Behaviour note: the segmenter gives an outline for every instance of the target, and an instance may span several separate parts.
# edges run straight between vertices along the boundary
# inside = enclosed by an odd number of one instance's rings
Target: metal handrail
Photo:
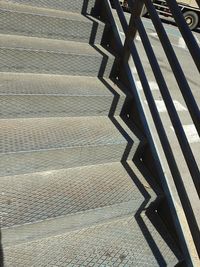
[[[105,0],[112,26],[115,27],[115,33],[118,35],[116,39],[121,63],[119,65],[118,71],[120,74],[120,67],[122,62],[132,88],[131,89],[136,100],[147,138],[149,140],[151,149],[155,160],[160,160],[156,164],[163,183],[165,192],[169,201],[176,225],[177,225],[180,236],[182,248],[186,256],[186,260],[189,266],[198,266],[198,253],[200,253],[200,244],[199,231],[200,227],[198,201],[199,203],[200,185],[200,175],[198,167],[175,107],[166,82],[163,75],[144,27],[140,16],[143,8],[143,2],[138,0],[134,1],[128,0],[131,11],[131,16],[129,26],[118,0],[113,1],[125,35],[125,41],[123,43],[116,29],[115,21],[111,13],[109,1]],[[137,32],[139,33],[150,64],[160,90],[177,137],[183,155],[186,161],[191,176],[187,181],[180,172],[180,167],[173,152],[173,148],[170,143],[155,103],[155,100],[152,93],[140,58],[136,47],[134,41]],[[200,114],[199,109],[183,71],[171,45],[168,37],[153,4],[150,0],[144,0],[149,13],[167,57],[182,94],[197,130],[200,136]],[[143,92],[149,105],[150,112],[157,132],[158,138],[156,142],[145,116],[145,111],[140,98],[140,94],[135,86],[133,74],[128,63],[131,55],[137,70],[143,88]],[[195,59],[200,57],[199,47],[196,46],[196,40],[192,37],[191,39],[191,33],[186,23],[184,23],[184,27],[181,31],[198,69],[199,63]],[[176,10],[172,12],[180,29],[182,20],[179,18],[180,14]],[[172,10],[175,0],[169,0],[170,7]],[[180,201],[183,209],[180,211],[176,204]],[[193,245],[191,242],[191,235],[188,239],[188,233],[183,231],[190,231],[192,235]],[[165,173],[166,169],[169,169],[168,177]],[[173,185],[177,189],[170,190]],[[162,158],[157,155],[162,155]]]
[[[188,26],[177,3],[176,1],[172,0],[166,0],[167,4],[169,7],[171,12],[180,31],[191,54],[196,65],[200,73],[200,49],[194,36]]]
[[[181,92],[189,111],[198,132],[198,133],[200,137],[200,113],[199,108],[193,95],[191,91],[190,87],[182,69],[181,66],[173,49],[170,41],[165,30],[156,10],[151,0],[144,0],[147,9],[156,30],[161,43],[168,59],[170,65],[175,76],[177,82],[179,86]],[[200,52],[198,48],[194,50],[194,54],[198,54],[197,55],[198,58]],[[174,14],[176,18],[182,17],[182,14],[176,13],[178,14]],[[183,24],[189,31],[190,31],[186,23]],[[171,1],[175,2],[175,0]],[[181,25],[178,26],[181,27]]]

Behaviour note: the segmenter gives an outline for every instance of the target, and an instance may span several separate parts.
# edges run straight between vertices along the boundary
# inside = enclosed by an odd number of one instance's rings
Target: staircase
[[[163,266],[175,266],[180,262],[181,254],[156,211],[158,200],[163,193],[154,185],[150,172],[134,157],[146,139],[127,117],[125,111],[128,106],[132,105],[131,96],[128,91],[119,81],[112,79],[112,67],[116,56],[101,45],[108,26],[91,15],[95,1],[65,0],[14,0],[12,1],[0,1],[0,152],[0,198],[1,240],[3,251],[1,266],[9,267],[70,266]]]

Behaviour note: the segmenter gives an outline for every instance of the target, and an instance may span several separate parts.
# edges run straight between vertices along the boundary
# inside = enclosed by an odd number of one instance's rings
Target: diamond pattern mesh
[[[75,118],[71,117],[69,118],[30,119],[12,120],[2,120],[0,123],[0,153],[5,153],[42,150],[51,149],[57,149],[66,147],[89,146],[94,146],[110,144],[127,144],[126,140],[113,124],[109,118],[103,117],[93,117]],[[129,138],[130,142],[131,138]]]
[[[140,227],[134,218],[131,217],[126,219],[116,220],[115,222],[107,223],[67,233],[61,235],[32,242],[11,247],[5,248],[6,263],[6,267],[12,267],[17,266],[21,267],[28,266],[36,267],[50,266],[54,267],[55,266],[64,267],[68,266],[81,267],[96,266],[105,267],[112,266],[121,267],[144,266],[148,267],[165,266],[175,266],[178,261],[174,254],[172,252],[155,229],[153,230],[148,220],[145,220],[146,227],[150,227],[151,233],[161,254],[151,248],[145,239]]]
[[[133,216],[120,219],[115,218],[136,212],[144,200],[139,190],[119,163],[112,163],[121,161],[124,153],[128,154],[133,146],[132,154],[138,146],[138,140],[125,125],[124,130],[124,137],[108,117],[61,117],[72,109],[76,105],[78,112],[84,114],[96,112],[107,114],[112,94],[97,94],[98,89],[94,83],[96,94],[91,94],[90,90],[78,100],[73,100],[83,88],[87,89],[87,84],[80,83],[76,92],[71,88],[70,98],[66,99],[65,83],[60,76],[55,82],[39,83],[29,82],[16,79],[15,87],[8,76],[4,81],[9,86],[0,88],[0,96],[1,114],[2,118],[23,116],[38,117],[33,119],[0,119],[0,180],[1,184],[0,195],[1,224],[6,232],[11,230],[4,228],[19,225],[23,232],[23,227],[33,227],[32,222],[39,222],[33,225],[39,230],[41,221],[48,223],[49,219],[58,217],[63,218],[68,215],[80,215],[93,210],[97,213],[112,207],[113,211],[112,215],[107,216],[111,221],[68,232],[63,230],[59,236],[59,224],[54,232],[31,241],[31,239],[21,243],[8,245],[4,249],[5,267],[86,266],[99,266],[103,267],[116,266],[175,266],[177,262],[175,255],[151,224],[143,217],[143,222],[149,227],[147,232],[136,220]],[[22,6],[18,5],[17,11],[0,10],[0,72],[4,72],[5,77],[7,72],[14,72],[17,78],[22,73],[32,78],[36,74],[50,74],[69,75],[89,77],[109,77],[114,59],[107,53],[83,43],[91,40],[91,31],[95,31],[95,26],[84,18],[84,23],[78,20],[74,21],[71,14],[66,18],[53,16],[41,14],[35,15],[19,11]],[[8,0],[9,3],[24,4],[26,8],[30,10],[31,6],[77,12],[83,11],[83,6],[88,5],[87,12],[91,11],[94,1],[66,0]],[[104,26],[100,24],[96,42],[100,42]],[[148,230],[153,237],[153,242],[158,246],[155,251],[148,238]],[[59,116],[52,118],[37,118],[50,115]],[[98,166],[94,164],[108,163],[104,166]],[[87,106],[92,108],[91,101],[94,108],[88,111]],[[80,42],[66,42],[65,39]],[[87,101],[83,99],[87,94]],[[129,160],[133,155],[129,153]],[[29,38],[24,36],[31,36],[35,38]]]
[[[87,11],[89,13],[90,13],[93,6],[94,6],[95,0],[72,0],[74,1],[66,0],[24,0],[4,0],[7,2],[17,3],[22,4],[35,6],[42,7],[50,8],[60,10],[71,11],[76,12],[80,12],[85,9],[85,7],[84,3],[86,3]]]
[[[65,53],[56,52],[40,51],[21,48],[16,49],[0,48],[0,58],[1,62],[0,67],[0,71],[7,72],[12,72],[41,73],[62,74],[73,75],[98,76],[100,72],[100,67],[103,63],[103,59],[101,55],[95,56],[85,55],[63,54]],[[109,59],[104,75],[107,78],[110,74],[112,63]]]
[[[80,20],[74,20],[73,17],[71,19],[67,17],[65,18],[52,17],[46,15],[32,14],[16,12],[5,10],[0,10],[0,33],[19,35],[33,36],[40,37],[44,37],[48,38],[74,41],[83,42],[87,42],[87,43],[91,40],[95,40],[95,43],[100,43],[104,28],[102,24],[95,23],[85,18],[80,16]]]
[[[2,219],[2,227],[6,227],[14,225],[32,222],[74,213],[112,205],[116,205],[122,202],[126,202],[133,201],[127,207],[133,205],[131,209],[133,213],[144,200],[138,188],[134,185],[132,181],[121,164],[117,163],[111,164],[56,171],[51,171],[27,175],[4,177],[0,177],[1,187],[0,210],[5,214]],[[118,211],[119,216],[122,212]]]

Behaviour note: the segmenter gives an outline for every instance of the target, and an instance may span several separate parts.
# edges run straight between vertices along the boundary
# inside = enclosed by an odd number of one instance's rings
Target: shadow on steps
[[[144,181],[140,181],[139,177],[135,174],[135,170],[131,164],[127,160],[132,147],[134,142],[125,131],[118,122],[115,116],[115,111],[119,101],[120,96],[116,93],[113,89],[103,78],[99,78],[102,82],[114,96],[109,115],[111,121],[124,137],[127,141],[127,146],[122,157],[121,162],[123,166],[126,170],[133,182],[137,187],[144,198],[144,201],[138,209],[134,217],[142,233],[142,234],[154,256],[159,266],[168,266],[168,262],[166,262],[166,252],[162,250],[159,243],[159,239],[164,241],[167,245],[169,249],[173,252],[174,256],[171,260],[173,261],[177,261],[178,265],[175,266],[183,266],[182,255],[175,241],[162,221],[157,212],[157,209],[159,206],[160,201],[164,198],[163,193],[152,176],[152,175],[140,160],[139,155],[135,155],[133,160],[133,164],[138,171],[144,179]],[[141,144],[144,137],[139,131],[140,130],[135,129],[133,121],[127,122],[123,115],[122,117],[123,121],[138,138]],[[142,183],[145,182],[145,180],[152,190],[150,191],[145,188],[145,184]],[[153,195],[151,195],[151,191],[155,191]],[[127,100],[125,100],[124,105],[126,105]],[[156,239],[154,235],[158,236],[156,241]]]
[[[0,267],[4,267],[4,260],[3,253],[2,240],[1,229],[0,232]]]

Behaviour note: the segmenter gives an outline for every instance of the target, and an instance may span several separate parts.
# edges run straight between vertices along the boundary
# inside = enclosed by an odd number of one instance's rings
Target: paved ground
[[[156,32],[149,18],[143,18],[143,22],[144,24],[151,43],[158,60],[160,66],[169,88],[177,110],[190,144],[200,167],[200,139],[197,133],[187,108],[173,74],[170,66],[163,50]],[[165,21],[164,26],[172,45],[179,60],[186,77],[194,95],[200,108],[200,76],[198,71],[195,65],[184,41],[177,27],[173,24]],[[172,124],[167,115],[166,108],[163,101],[153,74],[144,50],[141,40],[138,35],[136,38],[136,46],[142,60],[144,69],[145,69],[147,77],[154,96],[156,100],[157,107],[164,122],[166,128],[173,137],[173,129]],[[141,84],[136,70],[133,67],[133,70],[137,86],[140,88]],[[200,31],[198,30],[193,33],[199,45],[200,45]],[[120,31],[123,37],[124,36],[121,27],[119,26]],[[127,18],[129,20],[130,14],[126,13]]]

